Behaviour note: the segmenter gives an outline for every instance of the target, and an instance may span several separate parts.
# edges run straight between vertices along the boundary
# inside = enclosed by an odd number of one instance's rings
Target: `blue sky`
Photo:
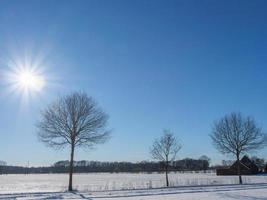
[[[220,155],[211,144],[209,135],[213,121],[232,111],[239,111],[246,115],[252,115],[263,128],[267,130],[267,114],[266,110],[267,96],[267,23],[267,1],[227,1],[193,1],[189,0],[169,1],[142,0],[128,1],[77,1],[0,1],[0,70],[2,74],[10,69],[9,60],[28,60],[39,62],[39,67],[46,78],[47,84],[39,94],[22,103],[21,96],[18,91],[11,95],[2,75],[1,77],[0,103],[0,136],[0,159],[12,164],[26,165],[27,161],[32,165],[49,165],[56,161],[69,158],[69,150],[57,151],[49,149],[37,140],[35,124],[38,119],[40,110],[59,96],[78,90],[83,91],[94,97],[110,116],[109,127],[113,129],[112,138],[108,143],[97,147],[94,151],[77,150],[76,159],[97,160],[141,161],[150,159],[149,148],[153,140],[162,134],[163,129],[171,129],[184,145],[177,158],[191,157],[197,158],[204,154],[210,157],[214,163],[230,157]],[[267,153],[266,149],[256,154],[263,157]]]

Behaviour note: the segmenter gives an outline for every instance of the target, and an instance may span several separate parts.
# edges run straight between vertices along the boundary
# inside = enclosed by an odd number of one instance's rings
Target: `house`
[[[250,160],[248,156],[244,156],[239,162],[240,166],[240,169],[241,175],[250,175],[259,173],[259,169],[257,165],[253,162]],[[238,175],[237,170],[238,164],[237,160],[233,165],[228,168],[217,169],[216,172],[217,175]]]

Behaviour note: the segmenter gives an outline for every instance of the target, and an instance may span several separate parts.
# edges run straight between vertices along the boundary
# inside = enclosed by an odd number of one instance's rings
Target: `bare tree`
[[[266,145],[266,134],[262,130],[251,117],[245,117],[238,113],[232,113],[229,115],[227,115],[218,121],[214,123],[212,134],[210,135],[213,143],[217,150],[223,154],[231,154],[236,157],[237,167],[237,173],[239,177],[239,183],[242,184],[242,181],[240,165],[240,156],[251,151],[258,150],[262,148]]]
[[[166,180],[166,184],[167,188],[169,186],[168,173],[168,169],[170,162],[174,161],[176,157],[177,153],[178,153],[182,146],[177,140],[175,136],[168,130],[164,130],[164,135],[160,138],[155,140],[150,150],[150,151],[152,158],[158,160],[164,164],[165,170]]]
[[[70,154],[69,183],[68,190],[72,192],[72,183],[73,167],[75,148],[78,147],[92,148],[95,144],[104,143],[109,137],[109,133],[106,129],[107,121],[108,117],[91,97],[89,97],[84,93],[80,93],[76,92],[59,99],[47,107],[41,114],[41,118],[37,125],[38,129],[38,135],[41,141],[50,147],[57,148],[55,149],[66,147],[66,146],[70,147]]]

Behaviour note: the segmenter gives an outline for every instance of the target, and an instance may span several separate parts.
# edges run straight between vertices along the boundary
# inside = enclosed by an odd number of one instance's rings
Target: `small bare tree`
[[[164,130],[164,135],[160,138],[155,140],[150,150],[151,155],[153,159],[158,160],[164,164],[166,179],[166,185],[168,188],[169,184],[168,175],[168,170],[170,162],[174,161],[176,157],[177,153],[178,153],[182,146],[177,140],[175,136],[168,130]]]
[[[68,146],[70,147],[70,155],[69,178],[69,183],[68,190],[72,192],[72,181],[74,156],[75,148],[80,147],[92,148],[96,144],[105,142],[108,138],[109,132],[105,130],[107,123],[108,117],[91,97],[89,97],[84,93],[78,93],[76,92],[61,98],[47,107],[41,114],[41,118],[37,125],[38,129],[38,135],[41,141],[47,145],[56,149],[61,148]]]
[[[210,136],[214,145],[217,149],[217,150],[223,154],[231,154],[236,157],[237,167],[237,173],[239,177],[239,183],[242,184],[242,181],[240,165],[240,155],[244,155],[244,154],[254,150],[258,150],[262,148],[266,145],[266,135],[261,128],[257,126],[255,121],[250,117],[245,117],[238,113],[232,113],[229,115],[227,115],[220,120],[214,123],[212,133]]]

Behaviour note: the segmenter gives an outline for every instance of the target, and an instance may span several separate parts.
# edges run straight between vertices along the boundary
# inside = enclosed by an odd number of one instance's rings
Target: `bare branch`
[[[109,131],[105,130],[107,124],[108,116],[99,108],[94,100],[90,97],[83,93],[73,93],[60,99],[52,104],[46,109],[41,113],[41,119],[37,125],[39,133],[39,137],[41,141],[52,147],[58,148],[59,146],[63,147],[68,144],[81,147],[86,147],[105,142],[109,137]]]
[[[226,154],[233,154],[234,156],[247,153],[251,151],[258,150],[266,146],[266,135],[261,128],[257,127],[255,121],[250,117],[245,118],[239,113],[232,113],[226,116],[217,122],[215,122],[213,128],[212,133],[210,136],[214,145],[221,153]]]
[[[152,158],[158,160],[162,162],[168,162],[173,161],[176,157],[177,154],[180,150],[182,146],[177,140],[173,134],[168,130],[164,130],[164,135],[159,139],[155,140],[150,151]]]

